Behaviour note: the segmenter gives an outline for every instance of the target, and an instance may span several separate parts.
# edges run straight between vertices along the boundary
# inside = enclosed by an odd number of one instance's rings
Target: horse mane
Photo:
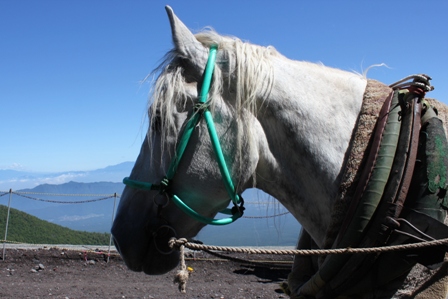
[[[274,77],[270,56],[281,56],[273,47],[265,47],[254,45],[236,38],[220,35],[212,30],[205,30],[195,35],[196,39],[207,48],[213,45],[218,45],[218,52],[213,77],[213,81],[209,92],[210,110],[214,113],[214,98],[230,88],[234,91],[232,103],[229,107],[234,111],[238,126],[236,155],[241,158],[242,147],[243,143],[250,149],[252,145],[251,138],[243,142],[244,136],[250,136],[251,127],[247,112],[256,115],[259,108],[257,104],[258,100],[266,98],[272,89]],[[180,56],[174,48],[165,55],[164,60],[151,74],[159,73],[151,93],[149,104],[153,105],[149,109],[150,127],[147,141],[151,142],[152,130],[156,128],[160,131],[162,140],[166,140],[168,136],[178,139],[174,118],[172,112],[180,107],[184,109],[188,102],[187,94],[185,88],[187,82],[184,76],[186,69],[185,58]],[[245,167],[239,163],[241,169]],[[162,141],[162,151],[164,146]]]
[[[265,96],[269,94],[272,88],[273,82],[273,72],[270,57],[274,55],[281,55],[272,47],[263,47],[244,42],[237,38],[233,37],[219,35],[214,30],[199,32],[196,36],[197,40],[208,48],[217,43],[219,54],[217,64],[220,68],[214,74],[215,78],[213,83],[219,88],[215,91],[221,91],[226,81],[230,84],[234,81],[236,94],[235,103],[235,109],[238,114],[244,110],[256,115],[257,111],[256,99],[258,95],[262,94]],[[225,74],[227,80],[224,80],[222,76],[216,76],[219,71]],[[213,97],[213,92],[209,97]]]

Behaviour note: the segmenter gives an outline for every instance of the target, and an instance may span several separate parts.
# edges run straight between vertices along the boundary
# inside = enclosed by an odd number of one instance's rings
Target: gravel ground
[[[280,289],[280,283],[286,280],[289,269],[276,269],[266,266],[255,266],[240,262],[228,261],[206,253],[188,251],[187,256],[187,266],[192,267],[193,271],[188,281],[185,294],[180,293],[177,286],[173,281],[177,269],[161,276],[150,276],[128,270],[120,256],[113,250],[107,263],[107,247],[99,248],[96,252],[82,247],[62,248],[42,247],[38,248],[22,247],[7,245],[5,259],[0,261],[0,298],[184,298],[221,298],[225,299],[236,298],[288,298]],[[277,264],[282,263],[288,264],[292,262],[292,256],[280,256],[225,254],[226,256],[253,260],[262,260]]]

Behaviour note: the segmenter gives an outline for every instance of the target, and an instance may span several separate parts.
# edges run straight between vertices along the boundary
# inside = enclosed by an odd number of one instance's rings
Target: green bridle
[[[168,171],[166,175],[159,184],[154,184],[133,180],[128,177],[123,179],[123,183],[129,187],[146,190],[158,190],[162,193],[168,194],[175,204],[184,212],[196,220],[206,224],[217,225],[224,225],[232,223],[243,215],[244,207],[244,201],[242,197],[237,194],[228,169],[227,167],[211,113],[208,108],[207,101],[216,59],[217,45],[210,46],[210,51],[204,74],[204,79],[197,105],[196,110],[188,121],[176,149],[176,154],[171,163]],[[232,216],[222,219],[213,219],[201,215],[191,208],[177,196],[169,193],[169,185],[175,175],[179,164],[191,137],[192,133],[199,122],[203,116],[206,122],[208,130],[219,167],[226,189],[234,205],[233,209],[226,209],[220,212]]]

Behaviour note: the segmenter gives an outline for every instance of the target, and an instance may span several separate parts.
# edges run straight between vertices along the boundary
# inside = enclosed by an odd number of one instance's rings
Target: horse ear
[[[207,60],[208,52],[206,48],[197,40],[193,34],[174,13],[170,6],[165,6],[168,15],[171,27],[173,43],[178,54],[187,59],[202,73],[205,67]]]

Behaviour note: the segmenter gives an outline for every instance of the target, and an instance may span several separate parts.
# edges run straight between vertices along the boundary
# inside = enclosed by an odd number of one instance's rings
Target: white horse
[[[160,73],[154,87],[149,112],[150,126],[129,180],[135,182],[159,183],[171,171],[173,176],[166,188],[202,217],[211,218],[228,206],[232,198],[224,184],[205,121],[194,124],[185,152],[173,171],[170,164],[176,156],[180,136],[186,130],[188,120],[198,113],[195,104],[203,84],[203,77],[211,46],[217,45],[216,63],[207,102],[203,104],[211,111],[223,154],[236,195],[251,187],[263,190],[281,202],[301,224],[314,245],[322,248],[331,222],[332,208],[338,193],[352,137],[360,111],[368,79],[361,75],[306,62],[289,60],[272,48],[253,45],[209,31],[193,35],[167,6],[175,49],[167,54],[165,62],[159,69]],[[191,217],[159,190],[146,190],[129,186],[124,190],[112,230],[116,246],[130,270],[160,275],[171,270],[179,263],[179,254],[168,247],[168,240],[172,237],[194,238],[205,224]],[[290,282],[293,297],[297,295],[299,284],[292,278]],[[297,273],[301,269],[297,263],[293,269]],[[241,198],[234,196],[237,204]]]

